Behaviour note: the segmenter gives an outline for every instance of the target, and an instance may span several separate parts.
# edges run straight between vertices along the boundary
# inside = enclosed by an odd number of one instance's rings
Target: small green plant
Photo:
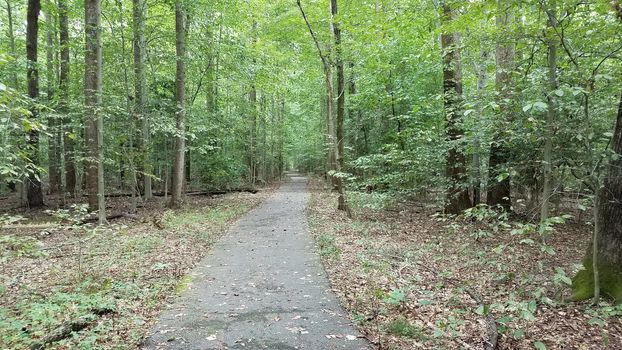
[[[317,243],[319,250],[319,254],[323,257],[328,257],[335,258],[339,256],[340,251],[335,242],[335,235],[327,233],[323,233],[317,237]]]
[[[489,238],[503,230],[509,229],[511,227],[508,222],[508,214],[500,208],[495,208],[484,204],[479,205],[466,210],[463,215],[468,226],[471,226],[470,232],[470,236],[474,238],[478,241],[483,238]]]
[[[399,318],[390,322],[386,327],[387,334],[388,333],[400,336],[413,339],[424,340],[427,338],[423,330],[419,327],[410,323],[409,321],[403,318]]]
[[[58,224],[65,223],[69,223],[73,226],[78,226],[83,225],[85,220],[89,217],[88,204],[72,204],[69,209],[46,210],[45,212],[55,218]]]
[[[402,289],[394,289],[384,295],[382,299],[383,302],[392,305],[400,305],[406,301],[406,292]]]

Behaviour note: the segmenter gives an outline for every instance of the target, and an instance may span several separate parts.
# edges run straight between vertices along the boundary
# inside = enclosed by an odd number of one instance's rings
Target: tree
[[[68,24],[68,17],[67,0],[58,0],[59,24],[60,48],[60,63],[59,86],[59,92],[60,96],[59,107],[60,112],[65,115],[62,119],[62,126],[61,130],[64,136],[64,141],[65,189],[63,189],[71,194],[76,192],[76,178],[75,155],[74,151],[75,145],[73,128],[71,126],[71,119],[66,115],[69,113],[68,104],[70,96],[69,92],[70,86],[69,76],[70,64],[69,33]]]
[[[572,284],[574,296],[578,299],[586,299],[593,296],[596,303],[601,293],[613,298],[617,304],[622,304],[622,189],[622,91],[621,93],[612,142],[612,150],[616,155],[610,163],[603,185],[596,191],[594,205],[594,236],[583,261],[584,269],[578,272],[574,279]]]
[[[175,86],[176,112],[175,158],[173,168],[172,191],[170,206],[174,208],[180,207],[181,203],[184,179],[185,153],[185,117],[186,113],[185,106],[185,63],[186,55],[185,38],[186,34],[185,25],[185,14],[183,0],[176,0],[175,5],[176,52],[176,75]]]
[[[510,211],[512,203],[511,198],[510,175],[503,173],[502,168],[509,160],[509,153],[507,135],[503,135],[507,125],[512,119],[512,93],[511,74],[514,67],[515,45],[512,38],[507,37],[514,19],[513,6],[512,1],[497,0],[496,22],[499,41],[497,42],[495,55],[496,63],[496,73],[495,78],[497,94],[497,103],[499,107],[500,125],[493,136],[490,152],[489,162],[490,186],[487,193],[487,205],[492,206],[501,206],[505,211]]]
[[[336,136],[335,154],[336,162],[336,184],[339,195],[338,202],[338,209],[347,212],[349,217],[351,214],[347,202],[343,178],[344,160],[344,143],[345,139],[344,134],[345,98],[344,64],[342,58],[342,53],[341,30],[339,24],[335,19],[338,14],[337,0],[331,0],[331,24],[335,45],[335,62],[337,77],[337,99],[335,136]]]
[[[7,17],[8,27],[9,53],[14,62],[13,61],[13,65],[17,59],[17,55],[15,45],[14,21],[13,16],[13,10],[11,6],[11,0],[5,0],[6,2]],[[18,83],[17,68],[13,68],[11,74],[10,73],[12,86],[14,89],[18,89]]]
[[[106,213],[104,189],[104,170],[103,117],[101,109],[102,103],[102,57],[101,34],[101,0],[85,0],[85,40],[86,44],[85,57],[85,77],[84,81],[86,140],[88,154],[86,176],[89,206],[91,210],[98,210],[99,224],[104,224],[106,220]]]
[[[151,164],[150,153],[150,124],[149,117],[146,111],[147,98],[146,79],[145,56],[146,49],[145,34],[145,18],[146,8],[144,0],[133,0],[133,26],[134,30],[133,43],[134,65],[134,72],[135,76],[134,85],[135,102],[134,111],[136,118],[140,121],[142,128],[142,140],[141,144],[143,157],[142,162],[143,171],[144,199],[147,200],[152,198],[152,187],[151,174],[153,171]]]
[[[335,100],[334,95],[333,75],[330,57],[326,54],[322,50],[316,35],[299,0],[296,1],[299,8],[314,42],[323,67],[326,92],[326,106],[328,137],[330,146],[329,157],[328,156],[332,171],[337,172],[331,177],[339,193],[339,197],[338,210],[345,210],[349,217],[351,214],[347,205],[341,170],[339,163],[340,156],[337,135],[335,131],[335,121],[334,114],[335,108],[334,104]],[[330,12],[331,16],[330,27],[336,45],[341,43],[340,31],[333,18],[337,13],[337,5],[336,0],[331,0],[330,5]],[[341,61],[341,80],[338,79],[338,90],[343,96],[344,90],[343,63]],[[344,100],[341,100],[341,105],[342,141],[343,143],[343,132]],[[338,60],[342,60],[337,53]]]
[[[572,286],[574,297],[580,300],[592,297],[596,304],[601,294],[605,294],[614,299],[616,304],[622,304],[622,153],[622,90],[620,96],[617,112],[617,116],[611,143],[614,155],[611,160],[602,186],[598,186],[595,192],[593,237],[583,260],[584,269],[579,271],[572,281]],[[617,1],[612,3],[618,18],[622,24],[622,8]]]
[[[48,120],[49,132],[51,135],[48,140],[49,176],[49,189],[50,193],[58,193],[61,189],[62,176],[61,175],[61,160],[62,146],[60,125],[58,116],[54,114],[48,114]],[[52,12],[52,2],[47,0],[45,13],[46,45],[46,88],[48,104],[52,106],[55,104],[56,82],[57,73],[55,65],[55,40],[56,36],[55,21]]]
[[[446,175],[449,182],[445,211],[451,214],[458,214],[472,206],[468,191],[464,185],[466,172],[465,167],[466,161],[465,156],[459,144],[463,136],[463,131],[460,125],[462,116],[461,106],[462,102],[462,78],[460,52],[460,35],[456,33],[442,33],[441,38],[441,47],[443,51],[443,93],[446,121],[446,134],[450,144],[447,156],[447,162]],[[442,19],[446,24],[453,20],[454,12],[450,5],[443,3],[442,8]]]
[[[39,113],[37,103],[39,96],[38,55],[38,35],[39,23],[38,19],[41,7],[40,0],[28,0],[26,39],[27,69],[28,95],[32,100],[31,114],[33,119],[38,117]],[[34,167],[30,172],[27,181],[27,198],[29,207],[39,207],[43,205],[43,197],[42,186],[38,167],[39,161],[39,131],[35,128],[31,128],[27,135],[31,161]]]

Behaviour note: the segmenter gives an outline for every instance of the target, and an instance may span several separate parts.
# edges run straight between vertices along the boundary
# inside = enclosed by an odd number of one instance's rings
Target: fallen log
[[[39,341],[34,343],[30,346],[30,350],[43,350],[49,344],[68,338],[74,332],[78,332],[86,328],[97,320],[97,316],[100,316],[114,312],[113,308],[101,308],[97,309],[93,309],[91,314],[80,317],[76,320],[65,323],[53,331],[48,335],[44,337]]]

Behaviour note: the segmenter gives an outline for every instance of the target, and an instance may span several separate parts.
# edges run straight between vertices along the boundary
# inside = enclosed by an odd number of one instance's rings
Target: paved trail
[[[241,219],[214,248],[191,274],[193,281],[186,292],[171,307],[164,311],[158,323],[144,342],[143,349],[182,349],[186,350],[231,349],[306,349],[315,350],[346,349],[350,350],[371,349],[367,342],[351,325],[330,289],[325,274],[307,230],[304,210],[307,203],[306,178],[290,173],[290,180],[260,206]]]

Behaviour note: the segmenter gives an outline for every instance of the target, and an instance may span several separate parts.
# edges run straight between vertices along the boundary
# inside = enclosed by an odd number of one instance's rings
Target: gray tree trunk
[[[37,63],[38,65],[38,37],[39,23],[38,19],[41,7],[40,0],[28,0],[27,17],[26,40],[27,70],[28,96],[36,103],[39,97],[39,77]],[[28,150],[35,169],[31,171],[26,179],[27,199],[28,205],[30,208],[43,206],[43,195],[39,172],[36,168],[39,164],[39,131],[34,129],[27,133]],[[37,107],[34,104],[31,108],[32,118],[38,118],[39,112]]]
[[[134,88],[135,92],[135,115],[141,123],[142,135],[141,149],[143,158],[142,160],[143,176],[144,200],[152,199],[152,177],[153,169],[150,158],[151,151],[150,146],[150,119],[146,110],[147,100],[146,77],[145,59],[146,55],[145,26],[146,8],[144,0],[133,0],[133,24],[134,32],[133,43],[135,84]]]
[[[462,80],[460,50],[460,37],[458,33],[443,33],[441,37],[441,47],[443,51],[443,80],[444,102],[447,123],[446,132],[448,140],[452,143],[447,154],[447,163],[446,176],[449,182],[445,212],[452,214],[458,214],[472,206],[468,191],[465,185],[466,181],[466,158],[461,146],[456,144],[463,136],[463,130],[459,124],[462,118],[461,106],[462,102]],[[443,4],[442,21],[448,22],[454,19],[454,12],[449,5]]]
[[[185,61],[186,56],[185,49],[185,18],[183,0],[176,0],[175,7],[176,39],[176,124],[175,151],[175,159],[173,169],[172,189],[170,207],[176,208],[181,207],[183,183],[184,185],[185,147]]]
[[[543,184],[541,200],[540,217],[540,223],[544,224],[549,217],[550,206],[550,202],[552,194],[552,149],[553,125],[557,117],[555,91],[558,87],[557,78],[557,44],[554,33],[549,33],[547,40],[548,53],[547,110],[546,122],[544,127],[545,133],[545,141],[543,155]],[[549,7],[547,10],[549,31],[557,27],[557,21],[555,17],[556,2],[553,0],[549,2]],[[543,239],[547,238],[544,235]]]
[[[85,77],[84,84],[85,106],[85,120],[86,128],[85,132],[87,149],[87,170],[86,179],[90,210],[98,210],[100,224],[104,224],[106,220],[104,187],[103,140],[103,119],[101,111],[102,91],[102,59],[101,26],[101,0],[85,0]]]
[[[75,153],[74,131],[71,125],[71,120],[67,116],[69,111],[68,104],[70,96],[69,93],[69,77],[70,61],[69,40],[67,0],[58,0],[59,22],[60,46],[60,67],[59,84],[60,96],[59,109],[64,116],[62,120],[62,132],[64,136],[64,155],[65,177],[65,189],[63,190],[73,194],[76,190],[76,176]]]
[[[56,115],[50,114],[48,118],[49,133],[51,134],[48,141],[49,189],[50,193],[58,193],[61,189],[62,176],[61,171],[62,161],[61,163],[62,146],[60,122]],[[52,2],[49,0],[46,3],[47,9],[44,14],[46,27],[46,85],[47,99],[49,103],[54,104],[56,89],[56,71],[54,63],[55,53],[54,55],[56,31],[54,27],[54,20],[51,11]]]
[[[335,62],[337,77],[337,101],[335,133],[336,138],[335,153],[335,170],[339,175],[343,172],[344,166],[344,127],[345,105],[345,88],[344,67],[342,55],[341,30],[339,24],[335,19],[338,14],[338,5],[337,0],[331,0],[331,24],[334,37],[335,47]],[[344,211],[351,217],[349,206],[348,206],[343,176],[336,176],[336,184],[339,195],[338,200],[338,209]]]

